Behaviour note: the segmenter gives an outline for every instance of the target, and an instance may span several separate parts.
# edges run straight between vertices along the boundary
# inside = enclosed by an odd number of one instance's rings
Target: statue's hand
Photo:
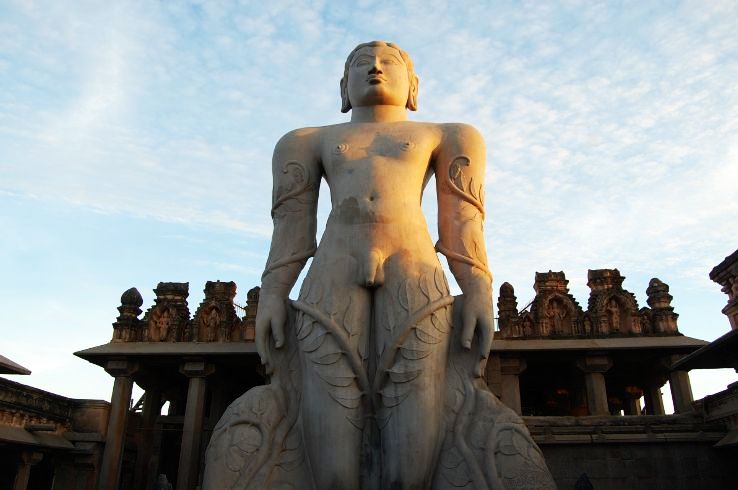
[[[477,290],[464,293],[464,301],[461,313],[462,325],[462,332],[461,339],[462,347],[468,350],[471,349],[473,337],[476,331],[478,337],[481,360],[487,359],[491,348],[494,331],[493,326],[493,317],[491,292]],[[481,362],[477,370],[476,375],[481,375]]]
[[[259,303],[255,325],[255,337],[256,347],[262,363],[266,368],[267,374],[271,374],[273,367],[269,347],[269,338],[270,332],[274,339],[274,344],[276,348],[281,348],[284,344],[284,328],[287,317],[286,299],[280,296],[266,293],[262,293],[259,299]]]

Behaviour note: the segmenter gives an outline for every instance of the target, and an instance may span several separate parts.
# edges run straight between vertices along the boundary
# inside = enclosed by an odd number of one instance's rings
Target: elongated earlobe
[[[341,102],[342,102],[341,109],[341,113],[345,113],[349,112],[352,108],[348,95],[347,85],[347,81],[345,77],[340,80],[340,84]]]
[[[415,74],[410,82],[408,97],[406,106],[408,110],[417,111],[418,105],[418,94],[419,78]]]

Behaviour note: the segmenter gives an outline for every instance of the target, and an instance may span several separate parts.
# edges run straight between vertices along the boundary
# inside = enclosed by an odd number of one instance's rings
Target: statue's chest
[[[340,134],[327,139],[324,143],[322,155],[324,164],[336,170],[347,166],[385,164],[427,164],[429,154],[423,141],[411,132],[367,131],[357,131],[350,134]]]

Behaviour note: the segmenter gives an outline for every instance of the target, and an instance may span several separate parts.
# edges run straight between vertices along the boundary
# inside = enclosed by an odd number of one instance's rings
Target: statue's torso
[[[422,191],[432,171],[433,154],[443,138],[442,128],[435,124],[404,121],[393,123],[350,123],[320,128],[318,150],[324,174],[331,191],[332,210],[320,248],[330,247],[332,253],[347,253],[361,260],[373,250],[385,257],[401,252],[412,251],[413,255],[423,261],[437,261],[421,205]]]

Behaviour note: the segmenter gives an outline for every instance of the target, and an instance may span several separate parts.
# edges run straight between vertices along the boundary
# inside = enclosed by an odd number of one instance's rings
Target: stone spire
[[[142,296],[136,288],[130,288],[123,293],[121,297],[121,306],[118,307],[119,315],[113,325],[114,330],[112,342],[117,342],[136,341],[140,340],[142,321],[137,317],[142,313],[141,307],[143,303]]]
[[[652,311],[651,319],[654,333],[661,333],[674,334],[678,333],[677,322],[678,314],[674,313],[674,309],[671,305],[671,301],[673,300],[673,296],[669,294],[669,286],[657,278],[652,278],[646,291],[648,297],[647,301]]]
[[[513,286],[506,281],[500,288],[500,293],[497,304],[498,308],[498,321],[499,333],[502,338],[513,337],[519,337],[523,335],[520,328],[520,320],[517,308],[517,299],[515,295]]]

